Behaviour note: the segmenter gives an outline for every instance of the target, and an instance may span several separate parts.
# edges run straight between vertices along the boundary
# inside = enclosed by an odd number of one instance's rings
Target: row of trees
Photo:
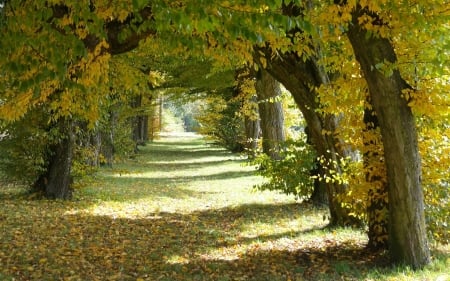
[[[125,102],[140,110],[142,104],[156,102],[156,96],[143,94],[159,85],[157,72],[180,78],[171,86],[169,81],[165,86],[189,88],[188,93],[208,92],[208,99],[223,92],[235,103],[243,87],[233,86],[220,77],[246,77],[246,75],[228,75],[246,69],[255,85],[256,97],[244,93],[244,103],[258,102],[263,138],[263,151],[276,160],[282,159],[279,143],[284,140],[280,105],[276,101],[280,82],[288,89],[306,121],[312,146],[321,160],[320,174],[330,211],[332,224],[343,225],[356,222],[350,206],[357,186],[364,195],[360,200],[367,206],[371,243],[386,245],[384,237],[387,230],[389,249],[394,261],[420,268],[429,262],[424,210],[423,182],[433,187],[426,191],[433,196],[448,185],[448,165],[437,166],[448,161],[448,138],[448,66],[448,4],[441,1],[416,1],[413,6],[407,1],[288,1],[144,1],[26,1],[11,0],[2,2],[0,13],[0,27],[2,34],[0,45],[0,78],[2,142],[15,143],[18,148],[4,158],[3,162],[10,165],[21,159],[31,167],[26,180],[52,198],[70,198],[72,163],[78,156],[75,152],[82,142],[99,132],[108,135],[102,139],[114,140],[121,103]],[[362,165],[352,179],[345,179],[346,162],[357,163],[357,155],[363,156]],[[253,114],[247,114],[247,136],[255,140],[255,119]],[[137,119],[136,141],[145,140],[145,119]],[[238,78],[235,85],[248,85],[248,81]],[[138,116],[145,116],[150,112],[139,112]],[[384,216],[387,205],[389,201],[388,216]],[[423,163],[427,173],[421,174]],[[434,147],[434,152],[424,150]],[[439,162],[432,159],[438,155]]]

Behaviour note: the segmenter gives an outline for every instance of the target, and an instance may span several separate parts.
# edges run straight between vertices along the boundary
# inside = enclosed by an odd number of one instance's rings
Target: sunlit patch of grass
[[[328,209],[314,207],[310,204],[296,202],[293,198],[273,192],[255,192],[252,187],[264,180],[254,174],[254,168],[243,165],[240,157],[217,147],[206,145],[201,138],[190,136],[183,138],[164,138],[142,148],[136,158],[111,168],[102,168],[89,185],[77,191],[75,201],[28,200],[23,191],[3,189],[0,193],[0,280],[237,280],[428,280],[445,280],[449,269],[448,247],[439,246],[439,251],[435,251],[433,263],[422,271],[417,272],[401,267],[386,267],[385,257],[368,252],[364,249],[367,239],[364,231],[347,228],[329,229],[323,219]]]
[[[182,139],[175,142],[166,140],[149,144],[141,149],[141,153],[134,161],[131,166],[120,166],[113,169],[103,169],[98,175],[99,183],[83,190],[81,196],[97,197],[100,202],[91,208],[91,212],[99,216],[103,211],[107,214],[115,210],[121,210],[117,212],[113,212],[115,217],[120,212],[122,216],[143,217],[153,212],[188,213],[200,210],[223,208],[229,206],[237,206],[242,204],[263,202],[268,203],[294,202],[293,198],[271,192],[257,193],[252,189],[254,185],[261,182],[261,178],[255,175],[255,168],[243,165],[240,155],[233,154],[219,147],[205,147],[200,139],[189,138],[187,142]],[[172,151],[176,151],[177,157],[170,160]]]

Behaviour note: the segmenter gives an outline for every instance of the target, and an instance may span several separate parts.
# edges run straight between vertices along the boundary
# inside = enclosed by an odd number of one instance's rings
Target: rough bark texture
[[[375,68],[378,63],[385,61],[392,63],[397,61],[395,52],[390,41],[384,38],[372,36],[366,39],[366,31],[358,25],[358,18],[362,15],[370,13],[365,9],[357,8],[353,14],[353,21],[349,26],[348,35],[354,50],[355,55],[361,66],[363,73],[368,84],[371,100],[379,120],[384,148],[387,172],[389,200],[390,204],[389,213],[389,244],[390,254],[394,262],[409,265],[414,268],[422,267],[430,262],[430,254],[428,246],[425,225],[423,195],[421,184],[421,171],[417,135],[414,117],[406,99],[402,95],[403,90],[410,88],[401,76],[398,70],[394,70],[390,77]],[[374,14],[369,14],[374,19],[374,24],[382,24]]]
[[[285,140],[284,125],[284,115],[281,102],[277,101],[281,94],[281,89],[278,81],[273,78],[267,71],[261,69],[257,75],[256,84],[256,91],[258,103],[262,136],[262,142],[263,152],[275,160],[281,159],[280,153],[281,145]]]
[[[349,156],[351,151],[344,149],[345,145],[338,145],[342,142],[333,134],[338,126],[338,117],[334,115],[330,115],[324,116],[319,113],[319,106],[316,93],[310,87],[318,87],[325,82],[325,75],[313,58],[310,58],[305,60],[294,53],[290,53],[280,54],[275,57],[271,56],[271,52],[270,48],[260,48],[255,53],[255,60],[259,60],[258,56],[264,56],[267,61],[267,71],[290,91],[297,105],[301,111],[309,129],[312,143],[318,154],[322,156],[331,163],[338,163],[338,158]],[[349,211],[343,207],[337,199],[337,195],[345,191],[346,186],[335,182],[325,183],[330,213],[330,225],[361,225],[359,220],[349,215]],[[341,172],[340,167],[335,167],[337,174]],[[323,134],[323,131],[327,131],[331,134]],[[316,192],[323,192],[322,189]]]
[[[53,145],[50,149],[51,153],[49,156],[48,164],[46,172],[38,178],[34,185],[34,190],[40,190],[44,192],[45,197],[52,199],[69,199],[72,197],[72,193],[71,182],[72,184],[71,170],[73,154],[73,148],[75,143],[72,125],[72,121],[63,119],[61,119],[56,126],[58,126],[60,133],[63,136],[59,142]]]

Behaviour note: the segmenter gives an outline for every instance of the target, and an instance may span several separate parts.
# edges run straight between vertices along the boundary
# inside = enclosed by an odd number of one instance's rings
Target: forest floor
[[[255,175],[255,167],[247,166],[243,158],[207,143],[196,135],[168,135],[140,149],[140,153],[135,158],[109,168],[103,168],[75,192],[75,200],[67,202],[32,199],[18,187],[0,187],[0,280],[235,280],[432,280],[450,280],[449,247],[433,247],[433,263],[418,273],[404,267],[392,267],[384,253],[372,254],[365,249],[366,237],[363,231],[350,229],[327,229],[327,210],[297,202],[290,197],[272,192],[256,192],[252,187],[264,179]]]

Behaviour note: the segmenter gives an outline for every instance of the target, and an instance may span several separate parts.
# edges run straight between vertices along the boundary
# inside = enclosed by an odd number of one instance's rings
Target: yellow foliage
[[[240,73],[237,79],[237,86],[239,91],[239,95],[233,99],[237,100],[237,99],[241,100],[241,105],[240,110],[238,114],[247,117],[251,120],[256,120],[259,118],[258,109],[258,105],[255,99],[256,92],[255,85],[255,79],[250,78],[248,68],[246,70]]]
[[[163,83],[165,79],[164,74],[158,71],[150,71],[148,77],[149,81],[152,85],[152,86],[156,87],[161,85],[161,83]]]
[[[29,104],[32,97],[32,91],[29,90],[29,91],[18,94],[15,99],[13,104],[12,102],[6,103],[1,104],[0,109],[0,116],[2,116],[2,119],[9,121],[15,121],[23,117],[28,110]],[[11,90],[7,91],[10,92]]]

